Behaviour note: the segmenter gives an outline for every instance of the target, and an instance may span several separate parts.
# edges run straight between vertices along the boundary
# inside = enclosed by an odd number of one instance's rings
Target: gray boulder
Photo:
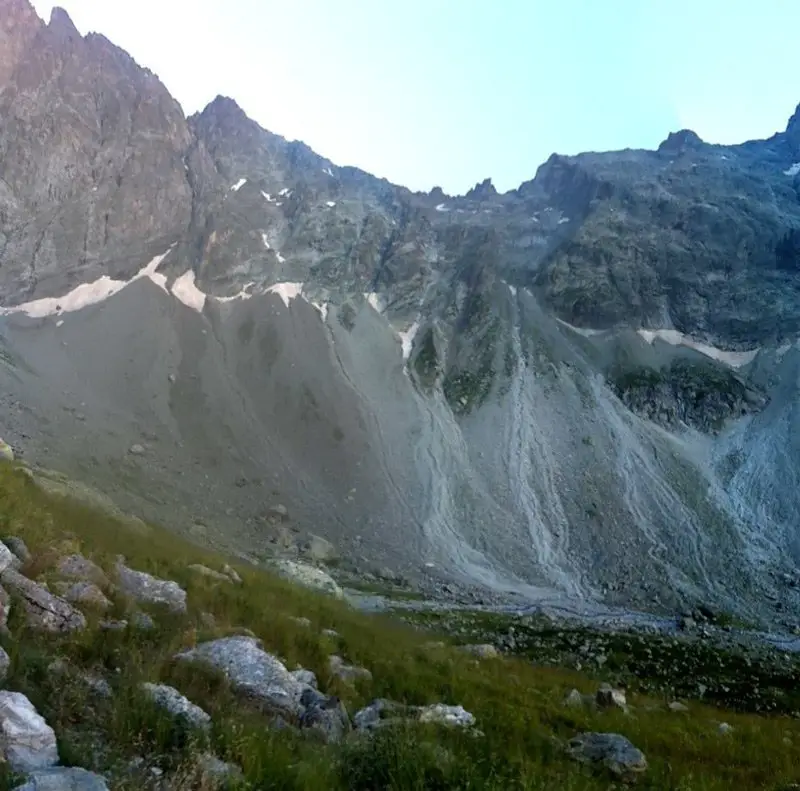
[[[232,636],[201,644],[195,648],[178,654],[176,658],[183,661],[205,663],[223,672],[235,690],[272,709],[298,716],[302,710],[300,699],[305,688],[288,670],[280,660],[263,650],[256,638],[241,636]]]
[[[9,568],[14,568],[19,561],[5,543],[0,542],[0,573]]]
[[[275,563],[275,568],[280,575],[303,586],[340,598],[344,597],[343,591],[331,576],[324,571],[309,565],[289,560],[280,560]]]
[[[300,668],[290,672],[290,675],[298,682],[303,685],[316,689],[318,688],[318,681],[315,674],[311,670]]]
[[[14,590],[22,600],[27,622],[32,628],[53,632],[65,632],[85,628],[87,624],[85,616],[65,600],[53,595],[42,586],[25,577],[11,568],[7,568],[0,577],[5,585]]]
[[[55,767],[35,771],[29,774],[24,785],[18,787],[16,791],[109,791],[105,779],[101,776],[81,768],[73,767],[68,768],[62,767]]]
[[[366,668],[345,664],[344,660],[338,655],[333,655],[329,657],[328,666],[330,673],[346,683],[354,683],[355,681],[362,680],[368,681],[372,680],[372,673]]]
[[[117,560],[116,570],[119,586],[123,593],[140,603],[155,604],[166,606],[170,611],[177,613],[185,613],[187,609],[186,598],[186,591],[173,581],[160,579],[144,572],[136,571],[126,566],[122,560]]]
[[[353,720],[356,730],[368,731],[412,721],[418,721],[424,723],[433,723],[453,727],[469,728],[475,724],[475,717],[461,706],[456,706],[439,703],[422,706],[409,706],[386,699],[376,699],[355,714]]]
[[[315,689],[307,688],[301,697],[300,703],[303,708],[299,721],[301,729],[310,730],[320,737],[327,743],[339,743],[351,729],[350,721],[344,704],[335,696],[327,697]]]
[[[474,656],[480,659],[490,659],[499,657],[499,653],[495,646],[488,644],[478,644],[476,645],[467,645],[461,646],[461,650]]]
[[[11,660],[7,652],[0,646],[0,684],[4,681],[7,676],[11,666]]]
[[[32,555],[23,539],[15,536],[11,536],[3,539],[3,543],[8,547],[21,563],[25,563],[31,560]]]
[[[166,710],[177,719],[181,720],[191,727],[201,729],[208,729],[211,724],[211,717],[201,708],[190,701],[177,690],[170,686],[162,684],[142,683],[141,689],[156,705]]]
[[[644,754],[622,735],[611,733],[586,732],[577,736],[570,741],[568,747],[568,752],[571,757],[583,763],[601,765],[608,769],[615,776],[625,779],[632,779],[641,774],[647,769],[647,762]]]
[[[187,567],[192,571],[201,576],[217,581],[228,582],[228,583],[232,582],[231,578],[226,574],[212,569],[202,564],[192,564]]]
[[[448,726],[449,727],[470,727],[475,724],[475,716],[459,705],[455,706],[438,703],[433,705],[424,706],[419,709],[419,721],[425,723],[434,723]]]
[[[317,535],[311,535],[308,540],[302,547],[302,552],[313,562],[329,563],[338,559],[339,555],[333,544],[328,540]]]
[[[240,767],[234,764],[225,762],[210,753],[200,755],[197,762],[204,788],[223,788],[241,781],[243,773]]]
[[[56,568],[58,574],[64,577],[77,580],[92,582],[103,588],[109,587],[109,580],[103,569],[92,561],[79,554],[73,554],[60,559]]]
[[[597,691],[595,698],[597,705],[602,708],[618,708],[623,710],[627,710],[627,702],[625,693],[621,690],[612,688],[608,683],[603,683]]]
[[[11,599],[7,591],[0,585],[0,631],[7,631],[7,622],[11,609]]]
[[[98,609],[105,610],[112,606],[112,602],[105,596],[103,592],[97,585],[91,582],[83,581],[72,584],[63,594],[64,599],[75,604],[87,606]]]
[[[55,733],[39,714],[26,696],[18,692],[0,691],[0,755],[6,760],[13,771],[24,772],[50,767],[59,762]]]

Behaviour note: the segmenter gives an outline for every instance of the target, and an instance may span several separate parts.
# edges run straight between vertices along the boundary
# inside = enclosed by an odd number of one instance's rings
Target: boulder
[[[475,724],[475,716],[459,705],[455,706],[438,703],[427,706],[423,706],[419,711],[419,720],[424,723],[435,723],[445,725],[451,727],[470,727]]]
[[[19,562],[14,554],[5,543],[0,542],[0,573],[10,568],[14,568]]]
[[[83,581],[72,584],[63,594],[64,599],[75,604],[82,605],[101,610],[105,610],[112,606],[112,602],[108,599],[97,585],[91,582]]]
[[[32,559],[32,555],[23,539],[15,536],[11,536],[3,539],[3,543],[8,547],[21,563],[26,563]]]
[[[60,576],[76,580],[92,582],[103,588],[109,587],[109,580],[103,569],[92,561],[79,554],[73,554],[60,559],[56,567],[56,570]]]
[[[275,563],[275,567],[279,574],[290,580],[306,587],[326,593],[340,599],[344,597],[343,591],[331,576],[322,570],[309,565],[288,560],[280,560]]]
[[[290,671],[290,675],[301,684],[316,689],[318,688],[318,682],[315,674],[310,670],[302,668],[299,668],[293,671]]]
[[[139,456],[145,454],[146,450],[144,446],[138,443],[132,445],[129,449],[129,454]]]
[[[228,575],[205,566],[201,564],[192,564],[188,566],[189,570],[207,578],[217,581],[228,582],[229,584],[232,580]]]
[[[367,731],[389,726],[397,725],[411,721],[440,724],[450,727],[472,727],[475,723],[475,717],[461,706],[455,706],[439,703],[422,706],[411,706],[402,704],[386,699],[376,699],[355,714],[353,720],[356,730]]]
[[[581,708],[595,705],[595,698],[590,695],[583,695],[578,689],[572,689],[568,694],[564,701],[565,706],[573,708]]]
[[[359,680],[372,681],[372,673],[366,668],[351,665],[347,665],[341,657],[337,655],[333,655],[329,657],[328,666],[329,672],[334,676],[347,683],[353,683]]]
[[[300,702],[303,709],[299,719],[300,729],[311,730],[322,738],[327,743],[339,743],[351,729],[350,721],[344,704],[335,696],[327,697],[315,689],[307,688],[301,697]]]
[[[579,735],[570,740],[568,747],[568,753],[574,759],[583,763],[602,765],[618,778],[631,780],[642,774],[647,769],[647,763],[644,754],[622,735],[611,733],[586,732]]]
[[[53,766],[59,761],[55,734],[52,729],[38,713],[26,696],[18,692],[0,691],[0,754],[7,762],[13,771],[24,773]]]
[[[242,584],[243,580],[237,571],[233,567],[228,564],[225,564],[222,569],[223,573],[227,575],[232,583],[236,584]]]
[[[339,557],[337,550],[331,542],[319,536],[312,534],[302,547],[301,550],[305,556],[313,562],[328,563],[336,561]]]
[[[7,462],[12,462],[15,460],[15,456],[13,448],[7,443],[4,440],[0,439],[0,459],[1,459]]]
[[[176,659],[207,664],[223,672],[236,691],[249,697],[268,708],[294,715],[301,714],[300,699],[305,688],[288,670],[279,659],[263,650],[255,637],[234,636],[203,643],[194,648],[178,654]]]
[[[53,632],[66,632],[85,628],[87,624],[85,616],[68,602],[48,592],[43,586],[36,583],[12,569],[8,568],[1,575],[2,582],[16,592],[21,598],[28,625],[35,629]]]
[[[475,645],[467,645],[461,646],[461,650],[474,656],[480,659],[490,659],[499,657],[500,655],[496,647],[490,644],[477,644]]]
[[[4,648],[0,647],[0,683],[5,681],[11,666],[11,659]]]
[[[166,710],[175,717],[191,727],[199,729],[208,729],[211,724],[211,717],[201,708],[190,701],[177,690],[170,686],[162,684],[142,683],[141,689],[156,705]]]
[[[130,623],[133,628],[145,631],[155,628],[155,623],[153,619],[149,614],[139,611],[135,611],[130,617]]]
[[[338,632],[333,629],[327,628],[322,630],[321,634],[332,639],[338,639],[340,636]]]
[[[243,773],[240,767],[234,764],[225,762],[210,753],[205,753],[198,756],[197,763],[203,788],[215,789],[223,788],[241,781],[243,777]]]
[[[310,628],[312,624],[311,620],[306,617],[300,616],[289,616],[289,619],[299,625],[305,628]]]
[[[37,770],[29,774],[27,780],[24,785],[18,787],[15,791],[109,791],[107,783],[103,777],[81,768],[73,767],[53,767],[53,768]]]
[[[0,631],[7,631],[7,622],[11,609],[11,598],[6,590],[0,585]]]
[[[166,606],[170,611],[177,613],[185,613],[187,609],[186,598],[186,591],[173,581],[160,579],[149,574],[131,569],[125,565],[122,560],[117,560],[116,570],[119,586],[123,593],[140,603],[155,604]]]
[[[595,698],[597,705],[601,708],[618,708],[623,710],[627,710],[627,702],[625,693],[621,690],[612,688],[609,684],[602,684],[596,693]]]
[[[671,712],[678,713],[684,713],[689,711],[688,707],[684,704],[678,701],[673,701],[668,704],[668,708]]]

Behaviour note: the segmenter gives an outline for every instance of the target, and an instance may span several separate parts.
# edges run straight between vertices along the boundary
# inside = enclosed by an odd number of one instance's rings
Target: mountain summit
[[[334,539],[354,565],[387,567],[440,584],[446,581],[570,607],[616,605],[665,610],[697,599],[781,619],[771,601],[794,601],[799,556],[794,515],[800,511],[800,454],[793,444],[800,359],[800,188],[796,114],[785,133],[735,146],[709,145],[687,129],[669,136],[659,149],[553,156],[519,189],[499,195],[488,178],[464,196],[414,193],[262,129],[230,99],[219,97],[189,119],[156,77],[101,35],[80,36],[61,10],[44,26],[24,0],[0,0],[0,345],[4,436],[32,458],[102,487],[121,506],[253,557],[290,549],[305,531]]]

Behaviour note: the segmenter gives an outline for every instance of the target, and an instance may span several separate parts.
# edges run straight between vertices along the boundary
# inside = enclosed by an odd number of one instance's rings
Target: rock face
[[[25,696],[18,692],[0,691],[0,753],[8,763],[11,769],[17,772],[27,772],[53,766],[58,762],[58,755],[55,734]]]
[[[87,624],[85,616],[66,601],[52,594],[40,585],[30,580],[12,569],[6,569],[1,576],[2,582],[21,597],[28,624],[33,628],[51,632],[66,632],[85,628]]]
[[[772,581],[800,566],[794,515],[800,511],[800,455],[796,446],[800,319],[800,128],[796,113],[783,133],[737,146],[711,146],[687,129],[671,134],[657,150],[551,156],[531,180],[502,195],[486,180],[463,196],[413,192],[325,158],[259,127],[230,99],[219,97],[188,119],[157,78],[99,34],[81,36],[62,10],[41,22],[25,0],[3,0],[0,28],[0,346],[0,394],[9,406],[3,434],[65,470],[78,470],[127,511],[184,529],[197,513],[232,546],[258,557],[299,551],[292,530],[315,530],[342,553],[415,575],[427,567],[464,583],[570,600],[605,597],[609,606],[678,607],[696,597],[778,618],[768,596],[800,606],[800,594]]]
[[[186,611],[186,592],[176,582],[157,578],[144,572],[136,571],[127,567],[123,562],[118,561],[116,567],[118,582],[121,591],[138,602],[142,603],[163,605],[173,612],[181,613]]]

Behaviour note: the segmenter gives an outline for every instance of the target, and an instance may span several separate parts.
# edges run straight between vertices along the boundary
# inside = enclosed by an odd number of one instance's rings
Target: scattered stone
[[[221,572],[216,571],[201,564],[192,564],[188,566],[190,570],[203,576],[217,581],[221,581],[230,583],[232,581],[228,575]]]
[[[300,702],[303,708],[299,721],[301,729],[311,729],[322,737],[326,743],[339,743],[350,729],[350,721],[346,709],[337,696],[327,697],[312,688],[307,688],[302,694]]]
[[[128,628],[129,622],[124,619],[115,620],[111,619],[104,620],[99,623],[99,629],[106,631],[123,631]]]
[[[345,664],[342,658],[336,654],[329,657],[328,666],[330,673],[346,683],[353,683],[360,680],[372,681],[372,673],[366,668],[355,666]]]
[[[80,604],[102,610],[105,610],[112,606],[112,602],[107,598],[99,587],[93,583],[84,581],[75,583],[65,591],[63,595],[66,600],[76,604]]]
[[[129,454],[138,456],[144,455],[146,451],[144,446],[138,443],[132,445],[129,449]]]
[[[119,584],[122,592],[141,603],[165,605],[170,611],[177,613],[185,613],[187,609],[186,598],[186,591],[173,581],[160,579],[144,572],[133,570],[126,566],[122,560],[118,559],[116,568]]]
[[[329,563],[337,560],[339,555],[333,544],[324,538],[316,535],[311,535],[306,543],[302,546],[301,550],[308,558],[314,562]]]
[[[419,720],[424,723],[435,723],[445,725],[452,727],[471,727],[475,722],[475,717],[461,706],[452,706],[439,703],[422,707],[419,714]]]
[[[327,628],[322,630],[321,635],[334,639],[338,639],[340,636],[338,632],[333,629]]]
[[[59,762],[55,733],[39,714],[26,696],[18,692],[0,691],[0,755],[6,760],[13,771],[26,773],[35,770],[53,766]]]
[[[99,676],[91,674],[82,674],[81,678],[93,693],[100,697],[107,698],[111,698],[113,694],[112,688],[107,680]]]
[[[109,791],[107,783],[103,777],[81,768],[73,767],[55,767],[47,769],[41,769],[30,773],[24,785],[18,787],[15,791]]]
[[[289,616],[289,619],[301,626],[308,628],[310,628],[312,624],[311,620],[306,617]]]
[[[689,711],[689,708],[684,704],[678,701],[673,701],[668,704],[669,710],[675,713],[684,713]]]
[[[622,735],[611,733],[600,733],[591,732],[578,735],[569,742],[568,752],[571,757],[583,763],[603,765],[614,775],[623,779],[634,779],[646,770],[647,764],[644,754]]]
[[[721,722],[718,727],[718,733],[721,735],[725,735],[730,734],[733,730],[733,726],[725,722]]]
[[[57,565],[56,570],[61,576],[74,579],[93,582],[102,588],[106,588],[110,585],[109,580],[103,569],[90,560],[79,554],[74,554],[61,558]]]
[[[233,567],[226,563],[223,567],[223,573],[227,575],[231,581],[235,584],[242,584],[243,580],[237,571]]]
[[[201,774],[200,780],[204,788],[208,786],[215,788],[223,788],[230,784],[235,784],[241,781],[243,777],[243,773],[240,767],[234,764],[225,762],[210,753],[204,753],[199,756],[197,764]]]
[[[7,568],[2,574],[2,581],[11,588],[21,597],[28,625],[35,629],[53,632],[65,632],[85,628],[87,624],[85,616],[66,601],[50,593],[42,586],[30,580],[11,568]]]
[[[621,690],[612,688],[609,684],[602,684],[597,691],[595,698],[597,705],[602,708],[618,708],[623,710],[627,710],[627,702],[625,693]]]
[[[3,538],[3,542],[11,551],[21,563],[27,563],[32,559],[32,555],[23,539],[15,536]]]
[[[203,643],[195,648],[178,654],[176,658],[180,660],[205,663],[222,671],[230,681],[234,689],[273,709],[297,715],[301,712],[300,700],[304,687],[287,669],[279,659],[263,650],[255,637],[234,636]]]
[[[155,628],[155,622],[149,614],[141,611],[135,611],[130,617],[130,622],[132,627],[143,631]]]
[[[275,563],[275,567],[279,574],[292,581],[309,588],[321,591],[340,599],[344,597],[343,591],[331,576],[322,570],[309,565],[288,560],[280,560]]]
[[[162,684],[142,683],[141,688],[154,703],[191,727],[201,729],[209,729],[211,722],[211,717],[201,708],[190,701],[177,690],[170,686]]]
[[[11,659],[5,649],[0,646],[0,684],[6,679],[11,666]]]
[[[474,656],[480,659],[491,659],[499,657],[500,655],[495,646],[488,644],[478,644],[476,645],[468,645],[460,646],[461,650]]]

